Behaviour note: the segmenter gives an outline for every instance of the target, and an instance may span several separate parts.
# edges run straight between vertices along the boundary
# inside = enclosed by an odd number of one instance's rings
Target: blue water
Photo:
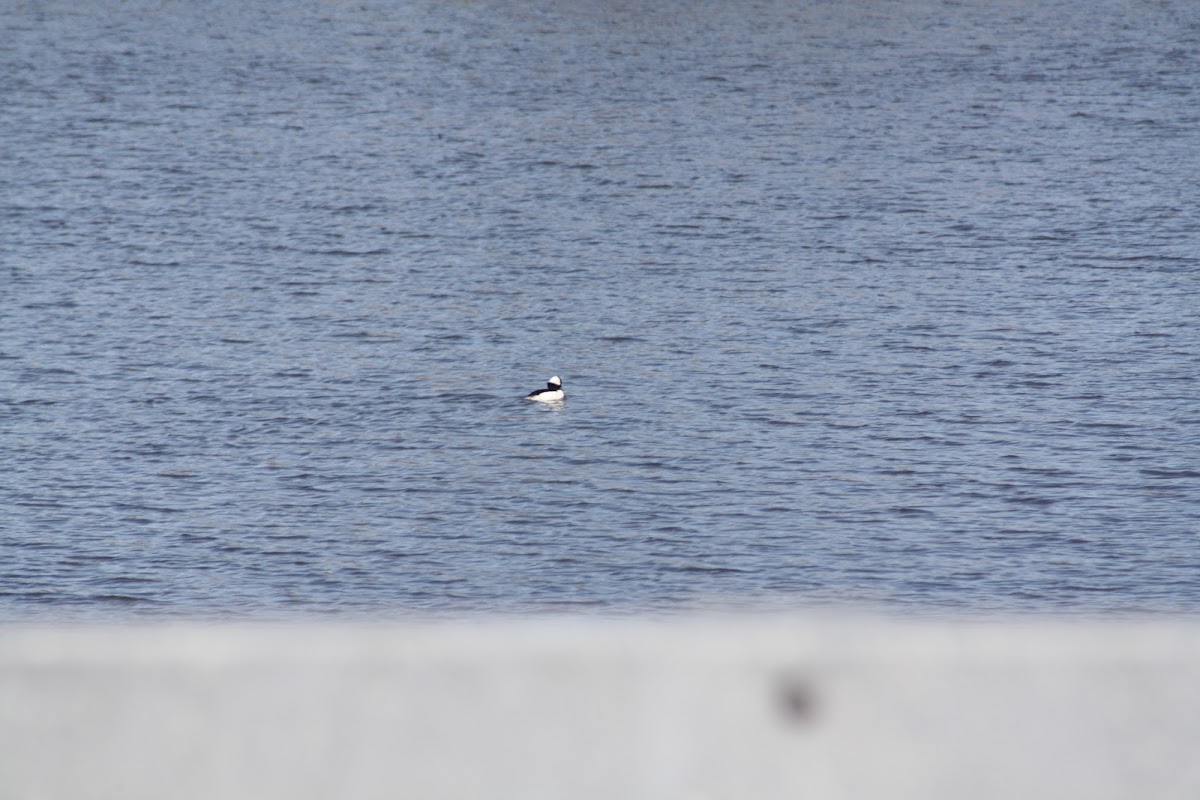
[[[704,607],[858,607],[979,614],[1031,611],[1200,611],[1200,53],[1200,6],[1190,0],[1033,2],[493,3],[26,2],[0,8],[0,608],[3,619],[580,611],[623,614]],[[520,399],[557,373],[568,399],[552,407]]]

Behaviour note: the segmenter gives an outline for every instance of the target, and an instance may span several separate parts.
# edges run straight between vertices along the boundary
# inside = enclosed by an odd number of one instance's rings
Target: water
[[[863,606],[941,613],[1200,610],[1200,73],[1200,6],[1185,0],[1157,2],[632,3],[27,2],[3,5],[0,244],[0,618],[124,618],[143,615],[448,614],[560,610],[625,613],[717,606]],[[520,400],[552,374],[562,374],[569,399],[559,408]]]

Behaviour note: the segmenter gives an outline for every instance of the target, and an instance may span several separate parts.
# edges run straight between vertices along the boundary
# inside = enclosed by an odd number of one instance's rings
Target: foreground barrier
[[[654,623],[547,620],[433,624],[253,627],[196,624],[123,628],[0,628],[0,798],[18,800],[209,798],[485,798],[492,800],[863,798],[1200,798],[1200,623],[1190,621],[960,624],[906,623],[893,621],[732,618]]]

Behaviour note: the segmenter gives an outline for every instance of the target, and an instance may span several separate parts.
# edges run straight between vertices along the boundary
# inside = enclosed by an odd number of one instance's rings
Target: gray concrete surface
[[[483,798],[533,800],[717,798],[1189,798],[1200,798],[1200,621],[944,624],[857,619],[725,618],[654,623],[546,620],[433,624],[252,627],[196,624],[121,628],[0,628],[0,800],[208,798]]]

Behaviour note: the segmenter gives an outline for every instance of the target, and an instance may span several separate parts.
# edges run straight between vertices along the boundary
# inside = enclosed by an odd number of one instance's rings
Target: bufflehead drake
[[[561,379],[557,376],[553,376],[548,380],[546,389],[542,389],[532,392],[525,397],[530,400],[545,402],[560,401],[565,397],[562,387]]]

